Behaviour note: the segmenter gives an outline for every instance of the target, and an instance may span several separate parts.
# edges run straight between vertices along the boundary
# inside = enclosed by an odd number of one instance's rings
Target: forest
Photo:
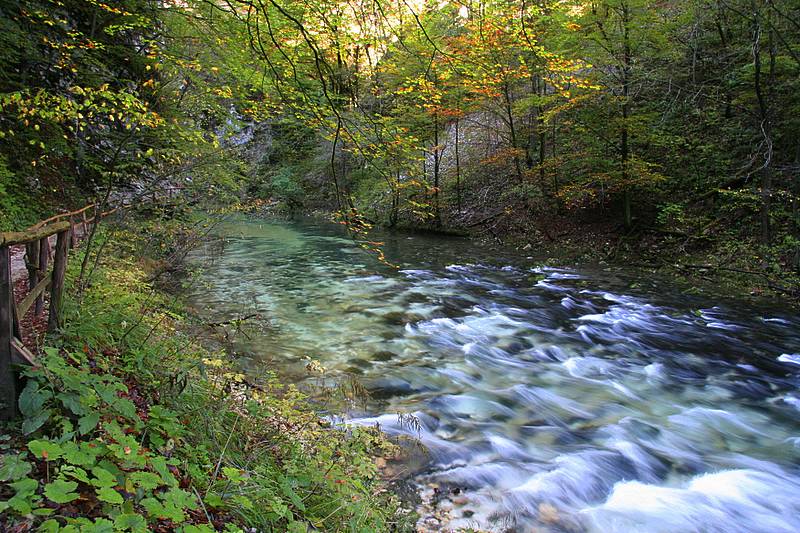
[[[67,267],[66,323],[56,334],[36,337],[38,355],[46,363],[21,370],[20,422],[0,426],[0,527],[12,531],[314,531],[399,531],[414,527],[411,514],[385,484],[384,466],[399,454],[396,443],[366,429],[333,437],[304,394],[277,375],[250,377],[220,348],[260,313],[240,311],[202,323],[226,338],[210,347],[181,325],[198,319],[174,291],[193,274],[184,260],[213,230],[209,217],[243,213],[267,219],[321,218],[341,224],[358,245],[388,268],[382,232],[461,236],[549,259],[633,266],[677,278],[699,293],[694,283],[726,284],[727,295],[764,297],[786,309],[800,294],[800,0],[118,0],[0,0],[0,232],[20,232],[46,218],[89,205],[114,220],[82,236],[87,242]],[[264,443],[288,431],[288,440],[264,453]],[[308,353],[309,373],[321,369]],[[421,436],[425,422],[410,422]]]
[[[279,201],[286,210],[335,212],[348,222],[474,232],[553,248],[572,240],[609,258],[628,249],[652,261],[678,253],[718,267],[735,267],[793,281],[800,265],[797,175],[800,153],[797,119],[800,17],[794,1],[565,2],[398,2],[117,2],[10,2],[3,6],[2,155],[3,228],[22,226],[33,216],[29,206],[79,199],[179,189],[191,202],[205,196],[217,202]],[[795,293],[792,281],[774,285]]]

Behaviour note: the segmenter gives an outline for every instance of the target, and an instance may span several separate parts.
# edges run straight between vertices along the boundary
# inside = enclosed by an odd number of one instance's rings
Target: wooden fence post
[[[17,416],[17,404],[16,381],[12,368],[12,349],[14,305],[13,287],[11,275],[11,263],[10,248],[3,245],[0,249],[0,419],[11,420]]]
[[[34,288],[38,282],[38,276],[40,245],[40,241],[34,241],[26,244],[25,260],[28,273],[28,281],[29,291],[34,289]]]
[[[39,255],[38,262],[37,283],[46,277],[49,261],[50,249],[48,237],[44,237],[39,242]],[[35,316],[41,316],[43,309],[43,296],[39,295],[35,300],[34,309]]]
[[[61,326],[61,309],[63,298],[64,277],[66,269],[70,236],[71,230],[68,229],[57,234],[57,240],[54,257],[50,302],[50,311],[48,321],[48,332],[54,332]]]
[[[77,240],[78,236],[76,230],[76,225],[74,217],[69,217],[70,226],[70,230],[71,244],[70,246],[73,250],[77,245]]]

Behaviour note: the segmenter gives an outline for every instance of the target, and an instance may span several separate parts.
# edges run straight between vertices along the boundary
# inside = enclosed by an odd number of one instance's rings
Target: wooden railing
[[[97,213],[88,220],[87,211],[97,208],[94,203],[79,210],[54,216],[38,223],[24,231],[0,233],[0,419],[11,419],[17,415],[18,379],[14,372],[13,364],[33,364],[35,357],[24,345],[21,321],[32,309],[35,316],[41,316],[44,310],[45,292],[49,290],[49,314],[46,327],[50,333],[60,327],[65,273],[70,248],[77,245],[79,225],[83,235],[88,234],[90,227],[111,212]],[[17,304],[15,300],[12,273],[12,261],[11,246],[25,245],[25,255],[28,278],[28,294]],[[51,253],[50,240],[55,235],[56,242],[52,257],[52,269],[48,272]]]

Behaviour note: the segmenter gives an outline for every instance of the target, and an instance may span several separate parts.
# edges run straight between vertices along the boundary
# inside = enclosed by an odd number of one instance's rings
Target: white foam
[[[664,487],[633,481],[620,482],[615,485],[611,495],[604,504],[581,511],[590,532],[644,532],[663,533],[679,531],[686,532],[764,532],[785,533],[800,531],[800,500],[796,497],[800,486],[796,480],[759,471],[745,469],[724,471],[696,477],[683,487]]]
[[[778,357],[777,361],[796,365],[800,365],[800,354],[783,354]]]

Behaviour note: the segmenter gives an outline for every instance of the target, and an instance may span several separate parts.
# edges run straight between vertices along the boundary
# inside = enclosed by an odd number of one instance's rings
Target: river
[[[800,528],[800,317],[782,305],[765,306],[682,293],[675,284],[631,271],[594,266],[547,268],[518,252],[484,248],[462,238],[398,233],[377,234],[391,268],[349,239],[338,225],[309,222],[271,222],[231,218],[218,229],[222,238],[193,253],[190,262],[203,268],[189,299],[209,320],[225,320],[257,310],[269,319],[269,328],[234,339],[245,366],[276,368],[285,378],[309,387],[320,381],[306,370],[308,356],[321,363],[332,381],[355,375],[371,397],[351,405],[346,414],[347,423],[380,425],[387,433],[419,439],[428,453],[414,479],[423,501],[420,528],[446,531],[469,527],[491,531],[798,532]],[[414,414],[415,424],[397,414]]]

